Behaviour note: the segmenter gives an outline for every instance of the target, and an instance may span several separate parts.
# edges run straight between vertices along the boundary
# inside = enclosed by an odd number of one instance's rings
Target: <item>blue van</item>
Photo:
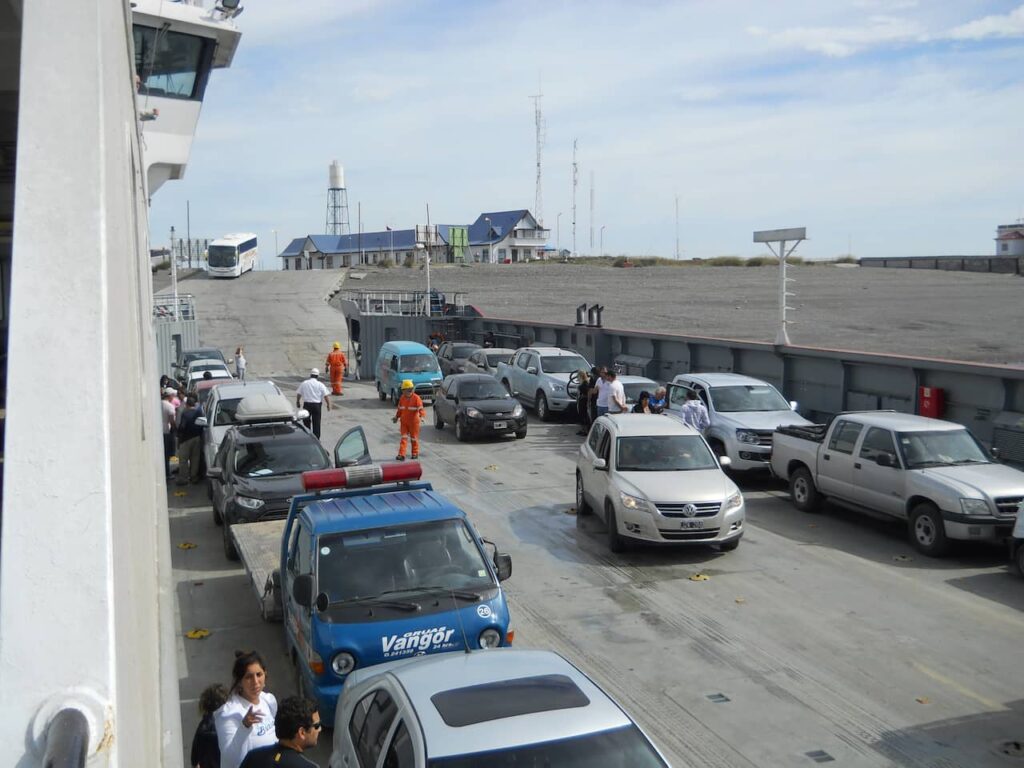
[[[336,702],[350,672],[384,662],[442,652],[510,646],[509,612],[500,583],[511,575],[511,557],[477,535],[465,512],[421,481],[418,462],[390,463],[304,473],[305,488],[346,488],[294,497],[282,540],[280,580],[287,648],[296,669],[299,693],[317,701],[323,721],[333,723]],[[494,548],[490,558],[484,545]]]
[[[378,395],[383,402],[389,398],[396,404],[401,394],[401,385],[403,380],[408,379],[413,382],[416,393],[425,401],[433,402],[443,378],[436,356],[427,346],[411,341],[391,341],[382,345],[375,366],[375,379]]]

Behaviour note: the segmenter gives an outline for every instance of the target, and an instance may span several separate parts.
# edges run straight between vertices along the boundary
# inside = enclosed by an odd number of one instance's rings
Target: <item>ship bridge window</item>
[[[211,39],[164,29],[135,25],[133,29],[135,56],[135,70],[139,80],[139,93],[143,95],[177,99],[202,100],[212,61],[214,43]]]

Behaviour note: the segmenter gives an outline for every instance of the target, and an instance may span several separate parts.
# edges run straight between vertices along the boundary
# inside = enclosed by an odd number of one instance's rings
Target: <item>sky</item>
[[[212,238],[234,230],[258,233],[264,267],[276,268],[274,245],[325,230],[328,166],[335,158],[344,166],[353,233],[361,206],[362,231],[403,228],[430,222],[466,225],[483,212],[535,207],[534,95],[541,92],[544,123],[542,221],[551,231],[550,244],[572,249],[572,157],[577,141],[576,252],[599,253],[617,254],[674,256],[677,231],[682,258],[764,254],[752,241],[753,230],[806,226],[808,237],[795,254],[815,258],[994,253],[995,227],[1024,216],[1024,174],[1021,140],[1024,118],[1024,2],[985,0],[830,0],[823,2],[784,0],[301,0],[247,0],[237,22],[243,33],[233,66],[212,74],[185,179],[164,184],[151,202],[152,245],[167,244],[171,225],[184,232],[186,201],[190,202],[192,236]]]

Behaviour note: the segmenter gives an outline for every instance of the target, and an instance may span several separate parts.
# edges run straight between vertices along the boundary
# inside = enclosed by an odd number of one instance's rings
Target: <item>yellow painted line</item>
[[[961,695],[974,701],[993,711],[1005,711],[1007,708],[1002,704],[981,695],[964,686],[948,677],[917,662],[913,662],[913,667],[935,681],[955,691]]]

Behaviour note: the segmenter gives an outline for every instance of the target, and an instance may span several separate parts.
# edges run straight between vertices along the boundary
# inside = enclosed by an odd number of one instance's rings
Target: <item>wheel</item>
[[[461,419],[456,418],[454,426],[455,428],[455,435],[456,439],[460,442],[464,442],[468,439]]]
[[[718,458],[728,455],[725,447],[721,441],[712,439],[714,440],[709,440],[709,446]]]
[[[379,383],[377,385],[377,391],[379,399],[383,402],[387,400],[387,395],[382,389]]]
[[[582,477],[581,473],[577,470],[576,475],[576,505],[577,515],[588,515],[592,511],[588,503],[585,498]]]
[[[510,385],[507,379],[503,379],[502,378],[501,383],[504,387],[509,393],[510,394],[512,394],[512,390]]]
[[[397,406],[399,402],[400,396],[399,392],[396,390],[391,391],[391,400],[394,405]]]
[[[229,522],[225,517],[222,529],[224,553],[228,560],[235,561],[239,561],[239,556],[233,540],[230,533],[230,527]]]
[[[719,544],[718,547],[719,551],[725,552],[732,551],[738,548],[741,539],[737,538],[730,541]]]
[[[793,503],[799,510],[807,513],[818,511],[820,504],[820,497],[809,471],[802,467],[793,472],[790,478],[790,492]]]
[[[223,526],[223,518],[215,502],[212,505],[212,514],[213,520],[216,526]],[[212,499],[212,490],[211,492],[211,501]]]
[[[611,502],[606,500],[605,505],[605,519],[607,531],[607,539],[609,550],[614,553],[622,553],[625,549],[625,540],[618,531],[616,517],[614,507]]]
[[[948,551],[950,544],[945,532],[944,523],[940,513],[934,505],[926,502],[917,505],[911,511],[909,521],[909,533],[911,542],[918,551],[929,556],[936,557],[942,556]]]
[[[528,430],[524,429],[516,432],[515,435],[516,439],[524,439],[527,435],[527,431]]]
[[[551,413],[545,394],[542,392],[538,391],[537,395],[536,406],[537,415],[542,421],[547,422],[551,421],[553,417],[552,412]]]
[[[436,405],[436,403],[433,408],[434,416],[434,425],[436,429],[441,430],[444,426],[444,422],[441,417]]]

